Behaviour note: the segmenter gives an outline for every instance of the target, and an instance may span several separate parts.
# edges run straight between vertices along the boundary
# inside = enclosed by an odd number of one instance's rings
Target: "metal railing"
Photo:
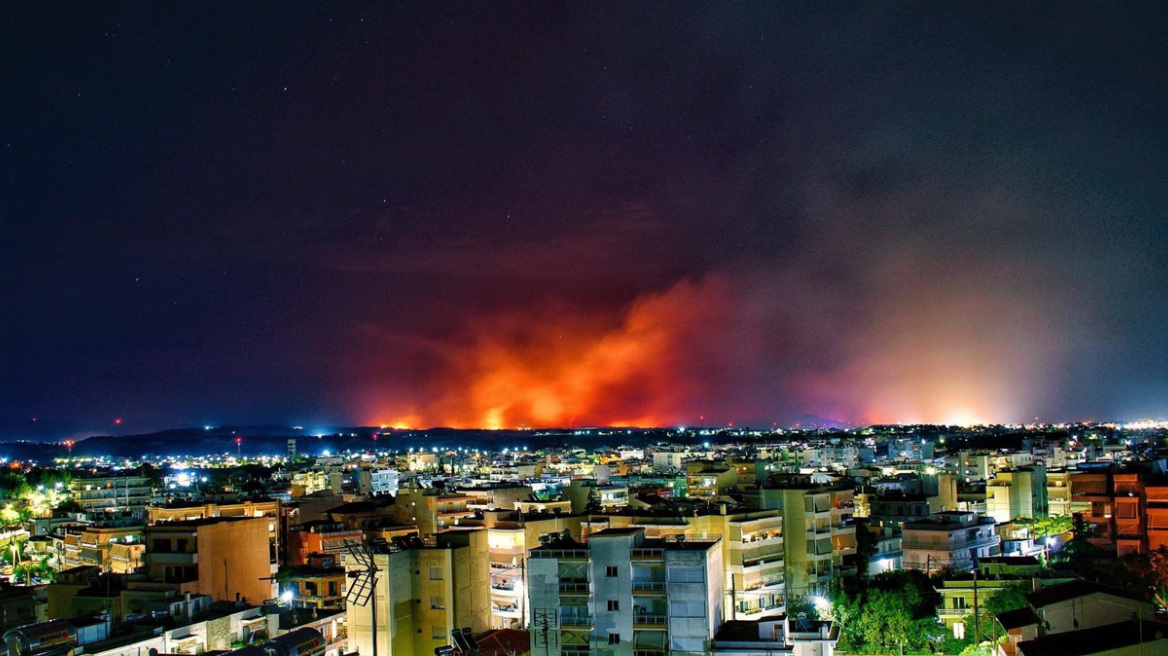
[[[561,593],[588,593],[590,588],[588,581],[561,581],[559,584],[559,589]]]
[[[662,581],[632,581],[632,590],[635,592],[641,592],[648,591],[653,592],[666,590],[666,583]]]

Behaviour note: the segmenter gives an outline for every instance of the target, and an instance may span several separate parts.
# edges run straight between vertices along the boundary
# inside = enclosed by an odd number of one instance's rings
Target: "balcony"
[[[748,584],[743,592],[753,594],[775,593],[783,590],[785,581],[781,580],[763,581],[752,585]]]
[[[561,594],[576,595],[588,595],[590,590],[590,584],[586,581],[560,581],[559,586],[559,590]]]
[[[663,629],[667,627],[668,621],[668,617],[664,615],[634,614],[633,624],[634,628],[658,628]]]
[[[522,613],[517,605],[500,605],[492,603],[491,606],[492,613],[500,616],[516,618],[521,617]]]
[[[957,620],[965,618],[972,614],[972,608],[937,608],[936,613],[937,617],[942,620]]]
[[[563,615],[560,620],[561,627],[571,629],[589,629],[594,625],[595,621],[594,617],[590,616],[572,615]]]
[[[146,558],[153,564],[198,565],[198,553],[181,552],[177,553],[155,552],[146,554]]]
[[[777,546],[782,545],[783,539],[781,535],[772,537],[759,538],[748,540],[744,539],[742,544],[743,546],[743,550],[747,550],[769,546]]]
[[[766,558],[752,559],[743,561],[743,574],[759,571],[766,565],[774,565],[781,566],[783,562],[783,558],[781,553],[777,553],[770,557]]]
[[[1001,538],[997,535],[993,535],[991,536],[978,538],[974,540],[968,541],[963,545],[955,545],[954,549],[980,549],[980,548],[996,546],[1001,543]]]
[[[632,581],[632,589],[634,593],[642,592],[655,593],[664,593],[666,589],[666,583],[662,581]]]

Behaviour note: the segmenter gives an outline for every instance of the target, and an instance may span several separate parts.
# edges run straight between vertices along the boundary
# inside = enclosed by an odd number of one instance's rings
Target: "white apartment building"
[[[970,512],[940,512],[925,520],[904,524],[902,531],[903,567],[907,569],[916,569],[928,572],[934,572],[948,567],[956,571],[973,571],[976,559],[1000,554],[1000,538],[995,531],[995,520]]]
[[[724,583],[720,538],[690,538],[675,535],[665,539],[646,539],[644,528],[615,528],[591,534],[586,544],[569,539],[554,540],[529,552],[529,592],[532,609],[532,656],[571,656],[589,654],[609,656],[658,656],[708,653],[713,638],[722,623]]]

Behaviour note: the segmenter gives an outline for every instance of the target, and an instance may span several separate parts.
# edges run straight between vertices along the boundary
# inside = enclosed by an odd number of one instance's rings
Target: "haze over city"
[[[118,7],[26,4],[4,16],[0,116],[0,415],[10,421],[64,421],[80,431],[130,433],[179,426],[246,424],[453,426],[718,425],[791,426],[811,416],[842,423],[1124,420],[1167,416],[1166,233],[1168,132],[1160,102],[1168,85],[1161,4],[1074,5],[1052,12],[1034,5],[918,4],[701,6],[597,5],[322,7]]]

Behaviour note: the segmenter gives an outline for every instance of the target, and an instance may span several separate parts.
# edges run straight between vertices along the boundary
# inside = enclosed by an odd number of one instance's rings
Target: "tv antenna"
[[[364,546],[357,540],[345,540],[346,549],[358,568],[348,572],[347,577],[351,580],[345,595],[346,603],[350,605],[364,606],[369,605],[371,612],[372,656],[378,656],[377,612],[375,591],[379,569],[376,565],[372,548]]]

